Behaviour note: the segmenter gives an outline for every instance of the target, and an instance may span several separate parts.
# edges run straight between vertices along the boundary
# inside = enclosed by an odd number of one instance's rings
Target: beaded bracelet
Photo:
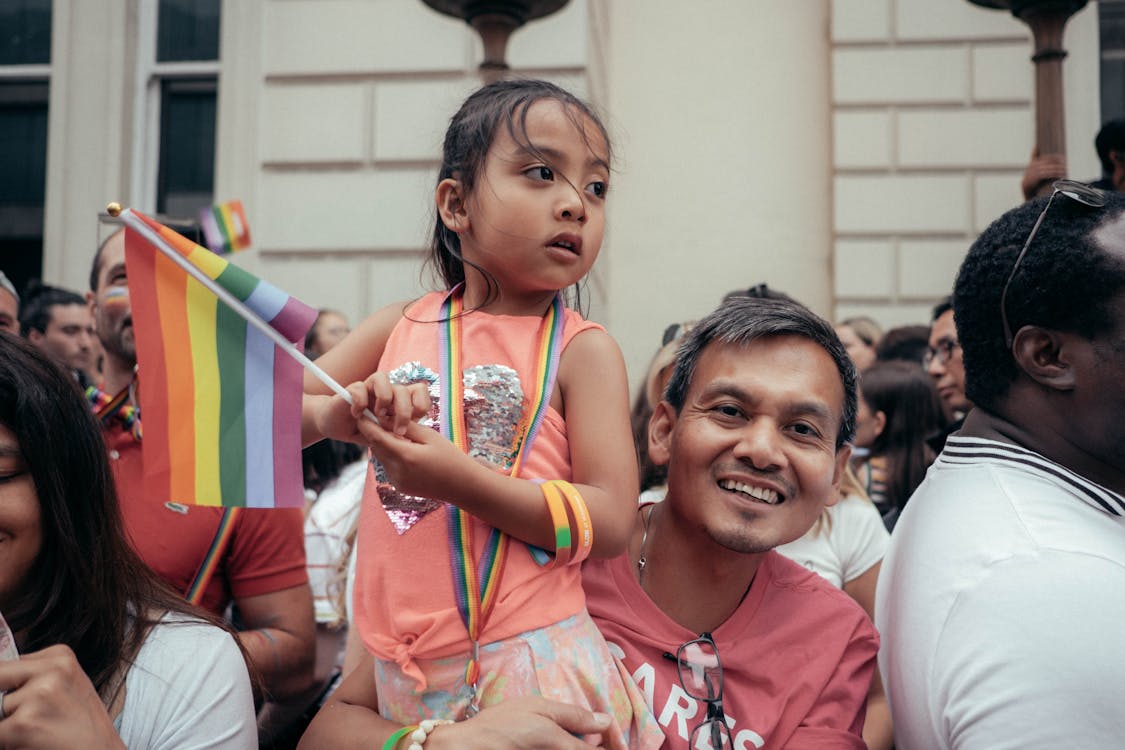
[[[381,750],[395,750],[399,742],[402,738],[418,729],[420,725],[411,725],[400,728],[390,735],[383,745]]]
[[[451,724],[455,722],[448,720],[425,719],[419,724],[410,735],[411,743],[406,750],[422,750],[423,746],[430,735],[437,726]]]

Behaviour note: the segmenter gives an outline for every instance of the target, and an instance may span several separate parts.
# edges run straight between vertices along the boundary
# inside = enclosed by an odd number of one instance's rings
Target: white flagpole
[[[270,325],[262,320],[240,300],[214,281],[173,248],[130,209],[123,209],[120,213],[120,217],[123,222],[218,297],[223,302],[266,336],[319,380],[349,404],[353,404],[353,399],[346,389]],[[378,421],[369,409],[365,409],[363,414],[378,425]]]

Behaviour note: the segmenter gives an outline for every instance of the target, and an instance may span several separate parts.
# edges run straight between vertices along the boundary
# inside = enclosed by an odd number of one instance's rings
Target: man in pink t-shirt
[[[649,455],[668,468],[668,492],[664,502],[641,507],[630,548],[619,558],[586,562],[584,581],[590,613],[647,698],[672,748],[865,748],[861,735],[865,704],[878,650],[878,636],[862,609],[829,583],[772,550],[801,536],[838,496],[838,484],[849,456],[856,409],[855,371],[831,326],[798,304],[779,300],[740,299],[729,302],[699,323],[682,344],[671,381],[649,424]]]

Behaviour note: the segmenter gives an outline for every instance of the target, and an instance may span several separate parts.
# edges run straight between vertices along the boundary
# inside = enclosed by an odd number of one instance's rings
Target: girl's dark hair
[[[527,137],[526,128],[527,115],[531,105],[540,100],[549,99],[559,101],[580,132],[585,132],[583,121],[587,119],[594,124],[605,145],[607,164],[612,162],[608,133],[600,118],[588,104],[556,85],[546,81],[530,79],[511,79],[494,82],[479,89],[468,97],[451,120],[444,138],[442,160],[437,182],[450,178],[459,180],[465,195],[470,195],[475,188],[498,127],[503,126],[514,141],[532,153],[538,153]],[[440,214],[436,213],[429,262],[447,289],[465,281],[465,266],[458,235],[443,224]],[[473,266],[487,279],[494,294],[496,282],[481,268]]]
[[[940,400],[931,379],[919,364],[901,361],[875,362],[860,375],[860,394],[872,413],[882,411],[886,418],[885,428],[870,446],[871,456],[885,456],[887,464],[887,499],[892,506],[901,509],[922,480],[935,455],[926,442],[926,438],[942,429],[945,421]]]
[[[26,631],[23,648],[32,652],[58,643],[69,646],[104,701],[109,702],[120,686],[121,667],[133,661],[148,631],[165,612],[176,612],[217,624],[216,618],[192,607],[145,566],[126,541],[113,480],[99,426],[72,376],[26,342],[0,331],[0,422],[14,434],[24,461],[33,480],[40,509],[42,547],[14,602],[8,604],[3,614],[14,632]]]

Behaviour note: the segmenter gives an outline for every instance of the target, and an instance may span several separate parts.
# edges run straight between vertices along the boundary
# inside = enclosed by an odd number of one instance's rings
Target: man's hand
[[[610,716],[540,697],[525,697],[511,700],[486,708],[478,715],[465,721],[435,728],[426,744],[428,750],[449,750],[468,748],[474,750],[587,750],[592,745],[580,738],[589,735],[595,742],[599,735],[610,727]]]
[[[1030,200],[1049,187],[1055,180],[1065,178],[1067,174],[1066,159],[1064,154],[1058,154],[1040,155],[1038,146],[1034,146],[1031,158],[1022,176],[1021,187],[1025,200]]]

